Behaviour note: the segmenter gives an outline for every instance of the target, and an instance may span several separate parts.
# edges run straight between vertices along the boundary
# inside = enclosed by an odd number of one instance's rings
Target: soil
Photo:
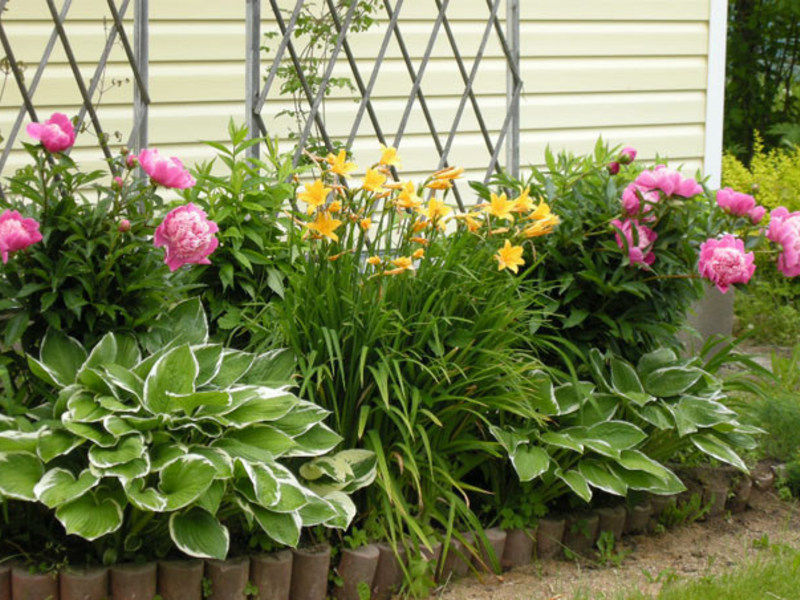
[[[739,514],[713,518],[706,521],[683,525],[659,534],[625,536],[614,551],[631,551],[618,566],[602,566],[596,563],[559,560],[543,560],[505,573],[498,577],[468,577],[445,585],[435,596],[444,600],[572,600],[576,595],[581,598],[615,598],[619,592],[636,590],[655,596],[666,581],[716,575],[746,561],[752,560],[769,545],[784,544],[800,549],[800,510],[796,502],[780,501],[773,489],[765,492],[754,490],[747,510]]]

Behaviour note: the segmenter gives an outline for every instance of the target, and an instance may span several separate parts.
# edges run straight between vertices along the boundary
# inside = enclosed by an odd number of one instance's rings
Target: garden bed
[[[675,581],[717,575],[746,562],[770,546],[784,544],[800,549],[800,517],[795,504],[779,500],[775,491],[753,493],[748,510],[740,514],[723,516],[674,528],[659,534],[626,536],[614,552],[632,551],[618,565],[567,561],[563,559],[544,560],[507,572],[500,577],[468,578],[449,584],[440,597],[444,600],[507,600],[550,598],[562,599],[612,597],[624,591],[637,590],[647,594],[656,594],[664,584]]]

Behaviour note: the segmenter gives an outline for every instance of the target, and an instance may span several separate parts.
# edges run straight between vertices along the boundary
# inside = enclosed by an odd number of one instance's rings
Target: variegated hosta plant
[[[722,384],[714,375],[702,369],[699,358],[679,359],[670,349],[662,349],[643,355],[636,366],[617,356],[605,357],[596,348],[588,353],[595,382],[570,382],[555,388],[545,376],[540,379],[538,403],[550,417],[550,428],[493,428],[493,434],[508,452],[520,481],[537,483],[540,501],[549,502],[570,491],[589,502],[595,489],[624,497],[629,490],[641,490],[657,494],[671,494],[685,489],[682,483],[663,463],[675,458],[679,452],[695,451],[747,472],[746,465],[737,453],[738,449],[752,449],[757,444],[752,436],[761,433],[759,429],[740,423],[737,414],[723,404]]]
[[[32,372],[57,390],[56,400],[38,411],[43,418],[22,432],[17,428],[0,431],[0,494],[13,499],[40,502],[53,510],[67,532],[93,541],[113,533],[120,552],[135,552],[145,540],[170,538],[179,550],[190,556],[224,558],[229,550],[229,523],[246,529],[258,527],[279,544],[296,546],[303,526],[347,527],[356,512],[348,494],[374,479],[374,455],[361,449],[327,455],[342,439],[322,422],[329,412],[292,394],[283,384],[290,378],[294,362],[281,351],[255,355],[208,343],[205,317],[198,301],[180,304],[171,321],[182,325],[168,346],[143,358],[135,339],[108,333],[89,353],[74,339],[52,332],[43,340],[39,359],[28,357]],[[299,477],[290,467],[299,467]]]

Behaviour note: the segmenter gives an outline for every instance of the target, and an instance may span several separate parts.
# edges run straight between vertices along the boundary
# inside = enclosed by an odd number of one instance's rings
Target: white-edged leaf
[[[88,469],[81,472],[77,480],[71,472],[62,468],[54,468],[45,473],[33,489],[36,498],[50,508],[54,508],[81,496],[100,482]]]
[[[59,506],[56,510],[56,517],[62,524],[68,534],[74,534],[91,541],[117,530],[123,523],[123,510],[116,501],[108,497],[99,497],[90,491],[75,500]]]
[[[31,501],[36,501],[34,490],[35,486],[44,474],[44,468],[40,459],[34,453],[15,452],[17,453],[0,453],[0,495],[10,498]]]
[[[169,522],[169,529],[171,538],[180,551],[190,556],[199,558],[224,559],[227,555],[230,537],[227,528],[220,523],[216,518],[201,508],[194,507],[184,512],[171,514]]]

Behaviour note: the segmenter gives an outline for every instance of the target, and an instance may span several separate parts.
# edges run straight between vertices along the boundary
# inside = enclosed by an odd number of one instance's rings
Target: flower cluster
[[[655,205],[669,197],[676,196],[684,198],[690,198],[702,193],[703,189],[695,179],[684,177],[680,172],[662,165],[657,165],[654,169],[642,171],[633,182],[628,185],[623,192],[622,201],[624,212],[629,217],[647,220],[652,217],[648,214]]]
[[[794,277],[800,275],[800,212],[790,212],[784,207],[779,207],[770,212],[770,222],[766,235],[769,240],[779,245],[782,249],[777,261],[777,267],[786,277]]]
[[[6,209],[0,216],[0,255],[4,264],[8,262],[9,257],[9,253],[22,250],[33,244],[42,240],[42,236],[39,230],[39,224],[34,218],[23,218],[18,211]]]
[[[348,248],[342,251],[328,250],[328,261],[336,260],[346,253],[367,251],[366,262],[370,276],[387,276],[413,272],[426,257],[426,248],[439,236],[472,234],[492,245],[499,271],[507,269],[517,274],[525,262],[522,245],[512,243],[515,238],[521,241],[549,234],[560,220],[545,202],[532,199],[528,188],[521,190],[518,196],[510,201],[505,194],[491,194],[489,202],[475,206],[467,212],[459,213],[446,203],[446,197],[455,180],[463,175],[464,169],[456,167],[446,167],[432,173],[420,186],[411,181],[395,181],[392,168],[400,167],[401,161],[395,148],[382,146],[380,159],[367,169],[360,183],[343,185],[358,168],[343,151],[316,160],[321,173],[316,179],[302,184],[296,193],[303,209],[292,218],[303,229],[306,237],[327,244],[342,242]],[[394,242],[381,249],[378,239],[388,235]]]
[[[744,242],[730,234],[726,234],[720,239],[709,239],[700,246],[700,254],[698,268],[701,276],[714,283],[721,293],[726,293],[730,285],[738,283],[747,283],[755,272],[754,252],[745,252]]]

